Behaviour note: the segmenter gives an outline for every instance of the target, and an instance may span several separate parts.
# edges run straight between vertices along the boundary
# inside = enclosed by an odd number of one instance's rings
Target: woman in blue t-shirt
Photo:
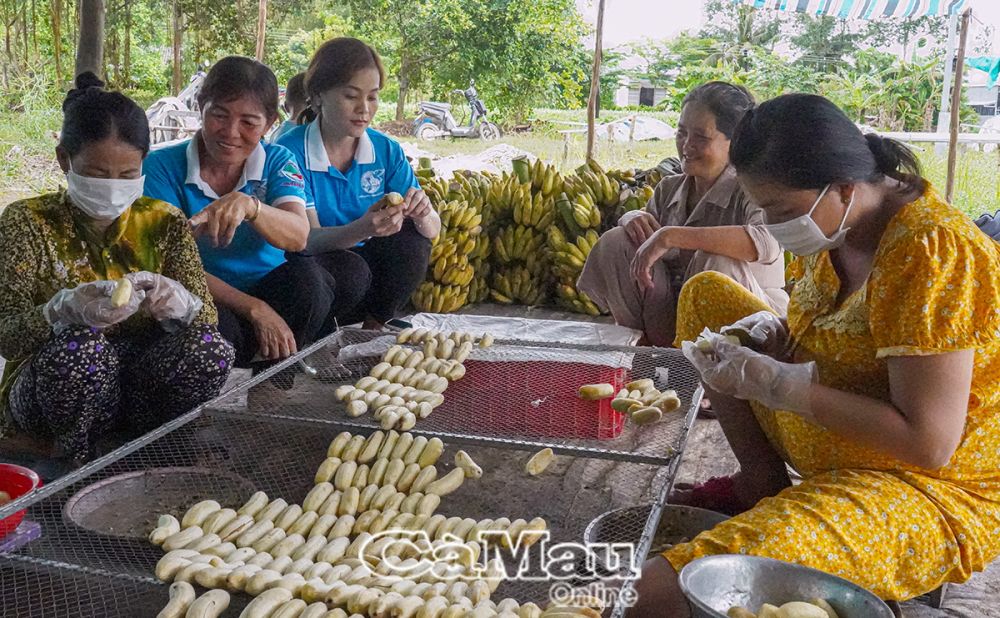
[[[284,147],[260,141],[277,118],[278,86],[272,70],[253,59],[234,56],[218,61],[209,72],[198,96],[204,126],[191,140],[153,152],[144,163],[145,194],[177,206],[188,216],[205,268],[210,291],[218,306],[220,331],[235,345],[237,365],[247,365],[255,358],[270,362],[288,356],[334,329],[340,310],[353,308],[361,297],[360,293],[336,287],[329,274],[312,259],[296,254],[305,247],[309,231],[302,175],[292,154]]]
[[[400,310],[426,275],[432,239],[440,232],[440,219],[420,186],[398,143],[369,126],[378,108],[380,91],[386,77],[379,55],[361,40],[338,37],[323,44],[314,55],[306,72],[305,87],[315,119],[286,133],[277,142],[293,152],[304,175],[307,206],[314,207],[308,214],[312,226],[307,248],[337,281],[368,290],[354,317],[365,322],[366,328],[380,327]],[[404,197],[403,204],[389,207],[383,198],[392,191]]]

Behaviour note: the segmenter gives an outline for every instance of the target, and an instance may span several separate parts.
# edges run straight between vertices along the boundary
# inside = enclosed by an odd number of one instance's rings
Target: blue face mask
[[[827,193],[831,185],[829,183],[819,195],[807,214],[795,218],[781,223],[764,225],[782,248],[798,256],[807,256],[835,249],[842,245],[850,228],[845,228],[845,223],[854,203],[856,192],[853,193],[837,231],[832,236],[827,237],[813,219],[812,215],[820,201]]]

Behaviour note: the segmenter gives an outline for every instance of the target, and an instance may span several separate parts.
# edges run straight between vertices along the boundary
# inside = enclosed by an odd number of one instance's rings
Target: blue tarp
[[[987,88],[992,88],[1000,78],[1000,57],[992,57],[980,56],[978,57],[970,57],[965,60],[967,66],[985,72],[989,74],[989,80],[987,84]]]

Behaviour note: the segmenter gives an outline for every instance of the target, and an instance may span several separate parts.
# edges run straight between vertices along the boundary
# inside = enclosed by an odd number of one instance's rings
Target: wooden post
[[[596,114],[600,93],[600,71],[602,55],[603,24],[605,4],[605,0],[598,0],[598,14],[596,28],[595,48],[590,95],[588,103],[588,122],[586,159],[588,163],[593,157],[595,136],[595,126]]]
[[[126,0],[124,8],[125,12],[124,45],[123,70],[126,83],[131,84],[131,37],[132,21],[131,0]]]
[[[637,119],[637,115],[632,115],[630,121],[629,141],[630,143],[634,141],[635,126]]]
[[[105,17],[105,11],[104,0],[82,0],[79,7],[81,16],[75,68],[75,76],[89,70],[99,77],[103,74],[104,29]]]
[[[966,47],[971,13],[971,8],[964,10],[961,16],[961,21],[958,53],[955,71],[955,82],[953,87],[951,105],[950,133],[946,189],[946,201],[951,201],[953,196],[955,173],[957,161],[958,137],[960,122],[960,112]]]
[[[267,0],[259,0],[258,23],[257,28],[256,51],[256,55],[255,56],[258,61],[263,61],[265,44],[267,5]]]
[[[173,35],[172,39],[173,65],[172,88],[172,93],[175,97],[180,93],[182,86],[181,48],[182,40],[182,18],[179,0],[172,0],[172,17]]]

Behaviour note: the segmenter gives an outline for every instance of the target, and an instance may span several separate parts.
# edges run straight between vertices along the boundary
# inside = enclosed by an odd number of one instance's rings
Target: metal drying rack
[[[340,351],[386,334],[345,328],[205,404],[19,500],[0,508],[0,519],[26,507],[28,520],[41,524],[41,536],[11,553],[0,553],[0,615],[14,617],[154,616],[166,603],[166,586],[153,577],[153,567],[163,552],[145,539],[156,517],[163,512],[183,513],[191,503],[210,497],[235,508],[255,490],[299,503],[312,486],[314,473],[333,437],[343,430],[367,435],[378,428],[371,414],[351,419],[333,393],[339,385],[356,381],[380,360],[373,354],[341,362]],[[586,346],[499,339],[491,349],[473,354],[466,377],[448,387],[445,403],[412,430],[413,434],[441,437],[447,448],[437,467],[445,473],[456,450],[463,448],[486,470],[482,479],[469,481],[442,501],[439,513],[476,518],[544,516],[550,525],[551,542],[583,542],[584,529],[595,518],[609,510],[651,503],[646,519],[619,520],[616,538],[634,539],[638,557],[648,553],[702,396],[697,374],[677,350],[620,346]],[[616,379],[657,378],[659,387],[677,390],[683,407],[657,424],[636,427],[595,404],[581,405],[575,394],[580,385],[611,374]],[[493,597],[547,603],[549,581],[505,581]],[[548,446],[559,455],[549,471],[537,477],[528,477],[522,467],[529,455]],[[293,388],[282,391],[271,378],[295,368],[305,358],[317,376],[297,375]],[[237,594],[224,616],[236,616],[249,598]],[[593,573],[576,577],[575,585],[594,580]],[[616,586],[632,586],[627,577],[614,580]],[[611,615],[621,616],[625,608],[618,605]]]

